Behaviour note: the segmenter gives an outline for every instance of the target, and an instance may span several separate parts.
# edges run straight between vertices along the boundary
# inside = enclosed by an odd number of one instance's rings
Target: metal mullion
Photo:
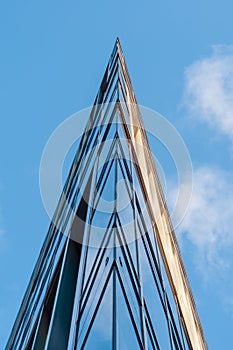
[[[87,231],[87,239],[85,248],[86,248],[84,252],[83,251],[83,246],[82,249],[80,260],[81,261],[83,261],[80,271],[78,271],[76,286],[76,289],[74,299],[74,304],[76,303],[78,304],[77,308],[76,313],[76,315],[73,309],[71,324],[73,319],[75,323],[75,320],[80,310],[81,304],[81,297],[77,302],[77,297],[79,278],[80,273],[82,273],[81,283],[81,287],[80,288],[79,293],[82,293],[84,284],[85,273],[86,269],[87,256],[89,247],[90,231],[91,230],[90,221],[91,213],[93,205],[95,191],[94,190],[94,186],[96,185],[99,162],[98,149],[97,152],[97,161],[95,164],[95,172],[93,168],[94,179],[95,180],[91,181],[91,186],[93,190],[93,194],[91,198],[91,206],[88,205],[87,212],[88,220],[85,222],[89,221],[89,223]],[[76,343],[76,334],[78,334],[79,329],[79,325],[80,324],[76,323],[75,328],[75,332],[73,340],[74,344]],[[83,241],[84,241],[85,232],[84,228]],[[84,258],[83,256],[84,253]]]
[[[91,111],[89,120],[85,128],[79,147],[76,154],[72,165],[75,165],[76,161],[77,161],[77,164],[75,172],[76,173],[80,164],[82,161],[83,157],[82,157],[84,152],[87,147],[87,143],[86,141],[90,138],[93,131],[93,129],[102,126],[97,123],[99,123],[101,108],[103,108],[103,106],[99,104],[93,106]],[[72,174],[72,166],[69,175]],[[84,139],[85,137],[85,141],[84,143]],[[94,116],[92,115],[93,113],[94,115]],[[90,125],[93,124],[92,126]],[[97,113],[96,111],[97,109]]]
[[[32,349],[34,349],[35,344],[37,340],[39,329],[40,328],[44,312],[46,312],[45,309],[46,307],[47,309],[48,302],[53,303],[50,301],[52,290],[53,292],[54,288],[58,282],[59,274],[61,269],[62,261],[64,256],[65,248],[66,245],[65,244],[61,252],[57,263],[56,268],[52,276],[51,283],[47,288],[46,291],[43,301],[39,309],[38,314],[38,315],[40,319],[38,323],[36,332],[34,336],[33,345]]]
[[[84,326],[89,316],[91,309],[91,308],[94,303],[96,298],[98,298],[95,296],[98,296],[98,290],[101,284],[101,282],[106,271],[105,268],[104,268],[101,273],[100,277],[97,281],[97,285],[94,292],[92,296],[92,298],[89,303],[91,305],[87,305],[90,306],[85,309],[88,309],[83,311],[86,311],[86,315],[84,318],[83,314],[81,317],[78,317],[77,322],[80,324],[82,317],[83,319],[83,324],[81,329],[79,333],[80,333],[80,337],[83,331]]]
[[[104,95],[102,104],[108,104],[113,100],[113,96],[114,96],[117,90],[117,66],[114,67],[114,72],[109,73],[112,75],[111,78],[111,83],[107,86],[107,90],[106,90]]]
[[[145,349],[141,340],[140,335],[137,328],[130,305],[127,295],[126,291],[125,290],[123,282],[119,271],[117,266],[116,264],[116,269],[119,280],[122,290],[123,294],[127,307],[131,320],[136,336],[141,350],[145,350]]]
[[[124,79],[121,67],[120,65],[119,80],[119,82],[123,97],[124,102],[127,107],[128,113],[129,114],[130,114],[129,107],[130,109],[130,105],[128,108],[127,97],[127,92],[123,84],[122,83],[122,82]]]
[[[106,101],[106,97],[109,97],[107,96],[106,96],[102,99],[104,100],[100,103],[96,104],[97,103],[97,97],[95,102],[91,112],[90,116],[90,120],[94,121],[94,117],[91,115],[95,112],[92,111],[97,108],[98,108],[98,111],[96,116],[95,117],[95,123],[99,123],[100,115],[99,115],[101,108],[99,108],[106,104],[109,104]],[[116,91],[116,83],[113,91],[112,94],[109,99],[110,103],[112,101]],[[97,96],[98,98],[98,96],[100,89],[97,94]],[[109,107],[110,106],[107,106],[107,110]]]
[[[148,232],[147,232],[145,236],[146,236],[148,244],[149,245],[152,256],[152,258],[154,262],[158,276],[160,280],[161,287],[166,301],[163,301],[163,304],[166,309],[166,304],[168,308],[168,311],[167,318],[169,314],[170,318],[171,316],[172,326],[173,326],[177,337],[179,342],[180,347],[182,348],[182,346],[179,334],[173,314],[167,294],[163,284],[163,281],[161,272],[155,256],[152,255],[154,255],[154,251],[152,247],[152,242],[151,244],[150,238]],[[141,235],[146,252],[147,252],[147,248],[146,248],[144,239],[143,235]],[[150,263],[151,268],[152,270],[152,266]],[[148,258],[149,260],[149,257],[147,253]],[[163,300],[160,297],[161,301]],[[155,275],[154,278],[155,280]],[[158,290],[158,285],[157,288]],[[159,294],[160,296],[160,291]]]
[[[142,237],[142,239],[146,253],[151,269],[154,279],[160,299],[163,309],[164,310],[167,322],[168,323],[170,322],[170,318],[167,316],[171,314],[170,313],[170,311],[168,315],[167,305],[166,307],[167,304],[163,299],[157,280],[156,276],[155,275],[151,260],[147,247],[146,247],[143,235],[141,235]],[[160,282],[164,296],[165,299],[167,295],[162,282]],[[171,334],[170,332],[172,331],[168,324],[168,326],[170,339],[170,342],[172,342],[171,338]],[[152,258],[155,264],[157,273],[159,278],[158,270],[159,272],[157,265],[154,260],[152,255]],[[148,237],[149,239],[148,233],[146,234]],[[151,244],[150,242],[149,247]]]
[[[108,86],[106,92],[105,90],[105,94],[103,98],[103,101],[106,101],[109,95],[109,93],[112,87],[114,82],[114,78],[115,78],[117,74],[116,74],[118,70],[117,68],[118,66],[118,60],[117,62],[118,55],[116,55],[116,57],[114,59],[115,61],[112,67],[111,68],[110,73],[108,77]],[[105,103],[107,102],[103,102],[101,103]]]
[[[143,242],[143,243],[146,253],[149,263],[151,269],[152,275],[154,279],[155,284],[157,288],[157,289],[160,299],[162,305],[165,313],[166,315],[166,310],[164,301],[161,293],[157,279],[152,265],[151,259],[149,254],[148,249],[145,245],[144,243],[146,242]],[[168,319],[168,316],[165,317]]]
[[[170,322],[169,320],[172,334],[173,343],[175,347],[175,350],[182,350],[182,345],[181,348],[178,346],[177,339],[174,332],[173,326],[171,322],[171,320]]]
[[[146,232],[147,232],[147,230],[144,218],[142,214],[139,202],[137,195],[136,193],[135,196],[136,200],[136,204],[139,214],[140,212],[140,220],[142,223]],[[132,177],[129,171],[128,166],[124,158],[123,159],[125,167],[128,177],[129,181],[131,180],[132,182]],[[122,165],[120,160],[120,165],[122,172],[123,174],[124,172]],[[162,273],[160,272],[162,271],[158,270],[160,273],[158,273],[159,278],[162,278],[160,274]],[[122,151],[124,154],[123,150]],[[155,258],[156,260],[156,257]],[[162,280],[161,281],[162,283]]]
[[[114,265],[113,270],[113,282],[112,303],[112,350],[117,350],[117,292],[116,287],[117,289],[116,282],[116,265]],[[117,201],[117,193],[118,171],[118,154],[117,156],[118,148],[118,142],[116,142],[116,149],[114,162],[115,164],[114,185],[114,224],[113,231],[114,229],[113,238],[114,245],[113,250],[113,257],[115,263],[116,261],[116,232],[117,234],[116,225]],[[118,132],[118,124],[116,124],[116,128],[115,139]],[[117,122],[118,121],[118,117],[116,121]]]
[[[186,350],[186,346],[184,341],[183,330],[181,323],[181,320],[180,311],[178,307],[177,305],[178,320],[180,329],[180,331],[181,335],[183,344],[183,349]]]
[[[128,178],[131,184],[133,182],[131,173],[130,172],[126,159],[125,153],[123,149],[121,142],[120,145],[121,152],[123,156],[123,158],[122,158],[125,168]]]
[[[58,247],[55,247],[56,251],[53,254],[46,272],[41,283],[41,285],[39,291],[37,291],[37,298],[32,302],[33,306],[31,312],[31,314],[27,322],[26,328],[24,331],[23,335],[23,339],[25,338],[28,331],[31,325],[32,320],[39,303],[41,295],[45,289],[46,282],[48,282],[48,280],[51,270],[52,272],[52,268],[54,261],[54,259],[58,249]],[[45,290],[45,294],[46,296],[46,292]]]
[[[91,276],[93,272],[96,262],[102,249],[105,249],[106,250],[107,245],[110,239],[110,234],[109,237],[106,243],[104,248],[103,247],[104,241],[107,235],[107,233],[110,227],[108,227],[106,232],[103,238],[99,248],[94,262],[90,272],[85,286],[81,295],[81,299],[83,298],[86,293],[87,288],[89,283],[90,283]],[[113,215],[113,213],[110,219],[109,224],[112,221]],[[105,253],[102,253],[100,260],[100,262],[102,258],[104,254]]]
[[[98,125],[93,126],[90,131],[91,131],[86,142],[85,152],[84,153],[82,158],[81,159],[83,160],[87,153],[89,149],[90,148],[94,148],[97,141],[97,140],[99,132],[99,128],[102,126],[97,124]],[[92,142],[93,144],[91,147]],[[97,136],[95,136],[96,134]]]
[[[132,85],[129,77],[127,68],[124,62],[124,58],[122,54],[120,44],[119,45],[120,52],[119,54],[120,66],[125,68],[124,69],[123,74],[125,79],[124,79],[126,84],[129,88],[129,92],[133,91],[132,89]],[[142,129],[143,134],[145,137],[145,142],[146,140],[148,145],[148,141],[147,136],[143,127],[143,125],[139,109],[137,107],[135,111],[134,111],[138,117],[139,124]],[[133,100],[135,100],[136,104],[137,104],[136,98],[133,92],[130,97],[132,96]],[[148,152],[149,154],[149,156],[151,156],[150,152]],[[190,292],[191,296],[193,295]],[[175,238],[175,242],[176,244],[176,240]],[[178,248],[178,252],[179,254],[179,250]],[[166,296],[167,298],[167,294],[165,294]],[[186,276],[185,272],[184,275]],[[152,163],[154,164],[153,161]],[[161,192],[161,189],[160,190]],[[169,305],[170,307],[170,304]]]
[[[79,300],[79,309],[77,315],[78,313],[78,319],[76,323],[76,329],[75,333],[74,344],[76,344],[79,330],[80,318],[80,311],[82,300],[82,294]],[[99,153],[97,150],[97,162],[95,176],[95,183],[96,185],[98,169],[99,165]],[[83,270],[84,272],[86,268],[87,254],[87,250],[88,248],[86,246],[84,261],[84,265]],[[83,273],[81,289],[80,288],[80,293],[82,293],[83,295],[84,277],[84,273]],[[91,209],[89,212],[89,222],[91,223],[92,218],[91,217]],[[88,239],[88,243],[89,245],[90,231],[91,227],[89,223],[89,229],[88,234],[89,232]],[[93,193],[92,200],[92,209],[93,207],[94,195]],[[109,224],[110,226],[111,219],[110,217],[110,221]]]
[[[160,269],[153,251],[153,247],[151,242],[150,239],[148,232],[147,232],[144,234],[143,235],[141,229],[139,229],[141,234],[142,241],[149,260],[150,255],[155,266],[156,271],[161,287],[163,294],[165,290],[164,289],[162,277]],[[146,237],[146,242],[145,240]],[[152,264],[151,267],[152,269]],[[147,241],[147,245],[146,244]],[[146,246],[148,245],[148,247]]]
[[[183,277],[185,281],[185,287],[186,287],[189,294],[187,295],[190,297],[190,301],[193,305],[193,308],[197,321],[201,334],[202,335],[203,335],[202,328],[196,311],[196,307],[194,302],[193,299],[192,294],[187,276],[184,267],[177,242],[177,240],[175,237],[173,230],[172,229],[170,233],[171,235],[171,240],[173,240],[172,248],[173,246],[176,250],[177,258],[180,263],[180,273],[183,273]],[[145,199],[146,199],[146,195],[147,193],[143,179],[142,173],[138,167],[134,167],[137,173]],[[153,215],[152,204],[148,202],[148,208],[151,219],[154,225],[154,229],[157,236],[158,234],[158,229],[156,224],[157,223],[153,221]],[[124,124],[124,116],[121,110],[121,114],[122,122],[123,124],[126,137],[130,139],[129,135],[129,131]],[[150,160],[146,152],[145,154],[145,161],[150,164],[151,158]],[[137,155],[135,151],[134,150],[133,157],[133,158],[137,159]],[[148,138],[144,134],[144,133],[141,135],[145,136],[145,143],[147,139]],[[169,221],[168,226],[172,227]],[[169,272],[166,267],[166,269],[168,274],[170,273]],[[186,334],[189,339],[189,334],[186,333]],[[156,188],[156,192],[158,192],[157,187]],[[170,283],[171,288],[173,287]],[[138,115],[138,120],[140,119]],[[179,299],[178,302],[179,304]],[[172,342],[171,345],[172,347]]]
[[[98,90],[96,98],[94,104],[95,105],[103,104],[106,100],[108,96],[109,91],[109,86],[112,87],[112,81],[110,84],[111,76],[115,67],[116,62],[115,62],[111,64],[111,68],[109,67],[109,63],[106,69],[103,77],[101,83],[99,90]],[[112,56],[114,61],[116,61],[118,57],[118,52],[117,55]],[[104,91],[103,91],[102,87],[105,82],[107,89],[106,91],[106,87]],[[109,72],[110,69],[110,74]]]
[[[149,261],[150,262],[151,270],[154,271],[154,270],[152,267],[151,257],[155,266],[157,275],[159,279],[163,294],[165,292],[162,276],[156,257],[155,257],[153,248],[148,232],[146,231],[145,235],[143,235],[139,225],[139,229],[141,234],[143,244]],[[145,238],[147,239],[147,243],[149,247],[149,251],[148,249],[145,242]],[[154,274],[154,279],[156,279],[157,280],[155,275]],[[151,256],[149,253],[150,250]]]
[[[91,221],[92,221],[94,216],[97,209],[98,204],[101,197],[102,193],[104,189],[104,185],[106,184],[108,178],[106,175],[106,177],[101,190],[100,193],[96,199],[96,203],[94,203],[95,207],[92,212]],[[109,169],[108,174],[110,173],[112,166],[114,162],[114,159],[112,159]]]
[[[120,220],[118,215],[117,214],[117,218],[118,220],[120,225],[121,233],[124,239],[124,245],[119,234],[118,233],[119,244],[120,242],[120,247],[122,251],[126,264],[128,272],[131,280],[136,296],[138,292],[134,279],[135,279],[137,283],[138,286],[139,284],[137,273],[134,266],[134,262],[133,262],[129,248],[122,228]],[[131,266],[130,268],[128,260],[127,258],[127,253],[128,255],[128,257],[130,261]],[[134,275],[133,277],[132,272],[133,270]],[[126,250],[126,252],[125,253],[125,248]]]
[[[55,234],[51,233],[51,235],[46,237],[45,241],[40,251],[36,265],[34,269],[24,296],[22,303],[20,307],[14,324],[6,347],[6,350],[11,349],[13,343],[18,342],[18,337],[20,333],[20,329],[22,328],[22,323],[25,323],[24,318],[26,314],[28,303],[32,296],[40,278],[41,270],[44,265],[44,259],[51,244],[55,236]],[[53,229],[52,233],[53,232],[55,232],[55,227],[53,223],[51,223],[49,229],[48,234]]]
[[[128,89],[129,95],[129,100],[132,100],[133,102],[133,104],[137,105],[137,101],[134,93],[132,93],[133,89],[132,88],[132,84],[129,78],[129,75],[124,73],[128,73],[126,65],[125,65],[121,62],[123,61],[122,56],[123,55],[119,54],[119,59],[121,67],[121,68],[125,67],[123,68],[127,71],[125,72],[122,68],[122,72],[123,80]]]
[[[127,292],[128,294],[130,300],[131,298],[132,304],[132,309],[134,310],[135,314],[135,319],[140,322],[140,316],[138,312],[138,306],[139,302],[138,301],[139,297],[135,294],[135,290],[136,289],[132,288],[132,284],[131,279],[128,274],[128,267],[125,272],[124,269],[124,268],[121,269],[122,273],[122,281],[123,279],[126,286],[126,290],[128,288]],[[123,266],[122,260],[121,263],[122,263],[121,267],[124,267]],[[134,300],[134,295],[136,298],[136,300]],[[126,264],[125,260],[124,263]]]
[[[99,154],[100,154],[103,147],[103,144],[106,139],[110,129],[112,123],[111,123],[115,113],[115,107],[112,113],[110,118],[109,123],[108,123],[103,136],[101,142],[99,146]],[[92,157],[93,150],[91,150],[89,155],[83,170],[82,169],[82,174],[79,182],[80,182],[79,188],[80,186],[81,188],[81,182],[83,181],[84,173],[86,170],[87,166],[89,166],[90,160]],[[97,134],[96,139],[98,136]]]
[[[126,244],[123,249],[123,245],[121,245],[121,247],[126,265],[134,291],[137,298],[137,300],[140,306],[140,302],[141,300],[139,294],[138,296],[138,291],[136,286],[135,283],[134,278],[135,277],[136,283],[139,285],[138,277],[136,273],[129,249],[126,242]],[[133,270],[135,276],[134,277],[133,276],[127,259],[126,254],[124,251],[125,247],[128,253],[131,264],[133,268],[132,270]],[[145,309],[147,317],[150,321],[150,322],[152,325],[148,309],[146,303],[145,299],[144,298]],[[155,340],[157,343],[157,338],[153,328],[153,334],[156,340]],[[125,237],[124,235],[122,231],[122,234],[125,241]],[[118,238],[121,243],[121,240],[119,236]],[[162,296],[161,299],[162,301]]]
[[[142,175],[141,171],[139,168],[137,160],[137,155],[135,150],[133,146],[132,149],[132,158],[134,165],[135,170],[137,174],[138,179],[140,183],[143,195],[145,200],[146,200],[147,193],[146,190]],[[126,124],[124,115],[122,110],[119,105],[119,109],[121,116],[122,124],[125,135],[128,141],[132,144],[132,140],[127,124]],[[149,213],[151,218],[153,218],[152,215],[152,211],[151,204],[147,202],[148,210]]]
[[[71,179],[71,183],[68,192],[72,194],[74,191],[74,187],[76,186],[78,179],[79,174],[78,171],[79,170],[80,173],[81,169],[78,169],[81,166],[80,163],[83,160],[81,159],[83,158],[79,157],[80,160],[79,165],[76,169],[73,179]],[[114,107],[110,118],[106,128],[105,127],[105,132],[102,138],[100,146],[100,150],[102,149],[103,143],[106,139],[107,136],[110,129],[111,123],[113,118],[116,111],[116,107]],[[82,185],[83,177],[83,174],[80,180],[79,178],[79,189]],[[106,117],[107,113],[105,111],[105,115],[102,121],[103,122]],[[88,161],[89,164],[89,159],[92,158],[89,154],[87,163]],[[96,139],[98,138],[98,134],[97,133]],[[82,175],[84,172],[84,170],[82,170]],[[86,169],[87,164],[85,166]],[[68,199],[69,201],[69,197],[68,195]],[[104,123],[102,126],[105,125]],[[91,150],[90,154],[92,152]]]
[[[116,143],[116,138],[114,138],[109,149],[106,159],[106,162],[105,162],[102,170],[99,176],[99,177],[96,187],[98,192],[99,187],[105,171],[106,171],[106,168],[108,164],[108,162],[110,159],[110,157],[113,151],[113,149]]]
[[[110,70],[113,64],[113,60],[114,61],[116,56],[117,56],[118,53],[117,48],[117,43],[115,43],[113,50],[111,54],[108,66],[108,67]]]
[[[169,313],[172,322],[171,322],[175,332],[176,337],[178,341],[180,348],[182,349],[183,347],[181,343],[180,335],[177,328],[173,313],[170,303],[169,298],[168,300],[167,292],[165,296],[166,297]]]
[[[158,283],[156,277],[151,260],[151,259],[145,244],[144,245],[145,249],[149,262],[154,279],[157,289],[160,299],[163,309],[165,313],[166,318],[168,327],[168,331],[170,340],[170,343],[173,350],[171,334],[170,319],[168,316],[168,312],[166,300],[164,301],[159,288],[158,287]],[[166,292],[164,288],[163,283],[160,282],[160,286],[161,285],[164,297],[165,299]],[[157,266],[157,265],[152,255],[152,259],[155,265],[158,276],[159,277]],[[142,234],[142,239],[144,244],[144,238]],[[147,234],[148,236],[148,233]]]
[[[114,69],[116,65],[118,62],[118,54],[117,49],[116,51],[111,57],[111,62],[109,66],[110,74],[108,74],[108,84],[110,84],[111,77],[111,73]]]
[[[84,191],[84,193],[77,209],[77,214],[73,221],[70,231],[69,239],[67,240],[66,251],[63,259],[62,270],[60,275],[51,317],[46,344],[46,348],[58,343],[58,339],[61,339],[63,346],[68,344],[69,338],[69,325],[71,321],[73,304],[75,296],[76,282],[78,276],[80,264],[80,259],[82,248],[82,244],[74,240],[78,229],[83,240],[83,237],[88,210],[88,205],[84,198],[89,198],[93,175],[93,169],[92,169]],[[64,301],[65,295],[70,295],[66,302],[66,306],[64,306]],[[62,334],[59,334],[60,338],[56,337],[56,332],[60,333],[62,329]],[[61,319],[59,321],[59,315],[61,315]],[[73,264],[74,260],[76,264]]]
[[[150,316],[146,303],[145,299],[144,298],[145,309],[146,315],[149,321],[150,321],[151,327],[153,329],[153,333],[155,338],[156,343],[157,342],[157,338],[154,331],[150,317]],[[129,266],[127,262],[127,261],[126,257],[125,260],[127,268],[128,271],[131,276],[130,278],[132,284],[134,284],[135,283],[132,275],[131,275],[131,271]],[[137,293],[138,293],[136,286],[135,287],[133,286],[135,293],[136,296],[138,300],[138,302],[140,302],[140,298]],[[138,278],[136,273],[135,269],[134,269],[135,279],[137,283],[138,285],[139,283]],[[128,251],[129,256],[131,263],[132,264],[133,264],[132,262],[132,258],[131,258],[129,250]],[[125,257],[124,251],[123,254]],[[124,247],[126,247],[125,245]],[[132,266],[134,267],[134,265]]]
[[[88,154],[88,158],[84,164],[82,169],[81,169],[79,174],[78,175],[80,176],[79,179],[79,183],[78,185],[80,189],[84,181],[85,175],[86,177],[87,170],[90,165],[91,162],[93,158],[93,154],[95,153],[95,148],[92,148]],[[77,182],[74,184],[74,188],[77,184]],[[78,176],[77,177],[77,181],[78,181]]]
[[[92,282],[88,288],[88,286],[86,283],[85,291],[84,289],[82,296],[81,294],[81,299],[83,299],[86,293],[86,296],[83,303],[81,307],[80,314],[80,320],[84,311],[89,298],[92,287],[97,277],[99,271],[98,269],[100,266],[102,262],[101,259],[102,259],[104,255],[108,244],[111,237],[111,235],[109,235],[108,239],[107,239],[105,247],[104,246],[103,251],[100,259],[95,270],[94,274],[92,278]],[[95,261],[92,267],[92,269],[89,275],[89,278],[91,278],[91,272],[92,274],[95,267],[96,261]],[[107,235],[107,231],[106,231],[104,239],[105,239]],[[103,249],[101,248],[100,247],[99,252]]]
[[[99,195],[96,200],[96,203],[94,203],[95,207],[97,207],[99,201],[105,185],[109,174],[113,164],[114,160],[114,158],[113,158],[110,163],[110,166],[106,175],[105,178],[104,182],[102,183],[102,187]],[[103,176],[108,164],[107,164],[105,168],[106,161],[104,165],[104,166],[100,175],[99,178],[97,185],[98,186],[97,190],[98,190],[102,180],[103,180]],[[113,148],[115,145],[116,141],[115,137],[112,143],[107,156],[107,160],[110,160],[110,155],[112,154]],[[92,216],[93,217],[94,213]]]
[[[122,163],[120,158],[118,161],[119,161],[121,171],[122,171],[123,178],[126,179],[123,169]],[[129,187],[127,181],[126,183],[126,187],[128,194],[130,200],[130,192]],[[129,177],[128,179],[131,184]]]
[[[140,221],[143,227],[145,234],[146,235],[142,234],[142,230],[141,233],[141,237],[146,237],[154,263],[155,263],[156,269],[160,282],[164,289],[163,282],[162,273],[161,268],[159,263],[159,259],[156,258],[152,243],[149,236],[148,230],[146,226],[145,220],[143,214],[142,214],[140,205],[137,195],[136,197],[136,202],[137,208],[140,213],[139,218],[140,216]],[[155,244],[156,246],[156,241]]]
[[[116,82],[111,94],[110,97],[108,96],[107,96],[105,97],[103,103],[102,101],[101,105],[104,104],[102,105],[108,104],[106,105],[111,105],[112,101],[113,103],[114,95],[116,94],[117,88],[117,82]],[[107,101],[106,102],[107,98],[107,97],[110,99]],[[110,91],[109,92],[110,94]]]
[[[124,87],[123,87],[121,79],[119,79],[119,95],[121,92],[122,99],[120,103],[121,103],[121,109],[122,108],[126,109],[125,110],[125,114],[127,115],[129,121],[130,114],[129,107],[129,106],[127,102],[126,95],[125,95],[126,93]],[[124,107],[122,107],[123,106],[124,104]]]
[[[26,345],[25,343],[24,348],[26,350],[31,350],[31,348],[33,349],[32,345],[34,344],[36,335],[38,331],[39,326],[39,322],[40,322],[43,311],[43,304],[42,304],[39,311],[35,321],[33,327],[32,331],[29,337],[26,341]]]
[[[40,289],[38,292],[37,290],[33,292],[32,299],[29,304],[28,306],[29,310],[31,307],[31,310],[27,313],[25,315],[21,322],[16,339],[15,340],[16,344],[20,342],[20,345],[22,345],[22,341],[23,343],[31,326],[31,323],[34,316],[34,314],[39,303],[40,298],[41,294],[43,291],[49,275],[51,268],[52,259],[50,259],[50,261],[49,265],[45,274],[42,274],[41,278],[36,282],[40,285]]]
[[[123,245],[121,245],[121,249],[123,253],[124,258],[127,268],[130,278],[137,300],[140,306],[140,304],[141,300],[139,294],[138,296],[138,291],[136,286],[135,283],[134,278],[132,274],[131,269],[128,262],[125,251],[124,252],[125,246],[127,249],[128,247],[126,244],[123,249]],[[138,285],[139,285],[138,277],[137,276],[132,260],[129,250],[129,248],[128,250],[129,258],[133,267],[134,275],[135,275],[135,279]],[[145,308],[146,314],[148,319],[150,320],[150,324],[151,322],[151,321],[148,309],[146,305],[145,299],[144,298]],[[154,332],[154,334],[153,334],[157,342],[157,338]],[[118,237],[120,244],[121,242],[121,240],[119,236]],[[159,346],[158,342],[157,344],[158,348]],[[125,238],[124,239],[125,241]],[[153,330],[154,331],[154,328]]]
[[[138,210],[140,210],[140,207],[139,202],[136,194],[137,206]],[[156,268],[158,275],[159,279],[161,279],[162,278],[160,274],[158,272],[160,271]],[[155,279],[157,283],[157,279],[155,277]],[[157,290],[159,286],[157,284]],[[144,246],[145,246],[145,242],[144,241]],[[147,256],[149,259],[148,255],[147,253]],[[141,238],[144,240],[143,237]],[[125,241],[126,243],[126,238]],[[152,264],[151,267],[152,269]],[[136,270],[135,273],[136,275]],[[162,284],[162,279],[161,282]],[[161,299],[162,301],[162,296]],[[143,236],[142,234],[141,236]],[[129,174],[130,176],[130,173]],[[120,219],[119,220],[120,222]]]
[[[31,285],[30,282],[27,290],[26,295],[22,303],[23,310],[21,307],[20,309],[14,326],[12,330],[12,335],[9,339],[8,344],[8,346],[14,342],[16,335],[16,331],[20,324],[22,324],[22,321],[26,311],[27,298],[31,299],[31,294],[36,287],[38,283],[34,283],[33,278],[38,279],[40,274],[41,269],[44,264],[42,263],[46,253],[47,247],[51,243],[49,234],[50,230],[49,229],[48,236],[48,240],[45,240],[45,242],[42,248],[38,259],[38,263],[37,263],[31,278]],[[54,218],[59,218],[58,213],[62,211],[64,206],[64,202],[60,199],[59,204],[56,209],[54,216]],[[72,185],[73,177],[68,176],[68,179],[64,187],[65,192],[68,188],[69,191],[69,184]],[[83,145],[86,138],[84,134],[81,140],[81,146]],[[70,176],[74,170],[74,174],[77,170],[77,166],[75,170],[72,166],[70,174]],[[79,154],[80,156],[80,152],[78,152]],[[76,157],[75,162],[77,159]]]
[[[106,182],[106,178],[107,178],[110,172],[114,159],[111,159],[111,162],[110,159],[108,159],[106,163],[104,165],[102,170],[104,171],[100,174],[98,183],[96,187],[98,193],[98,191],[101,184],[102,186],[99,197],[100,197],[103,191],[103,188]],[[107,167],[109,166],[109,169],[107,170],[107,174],[105,174]],[[104,175],[106,176],[105,177],[104,182],[102,182]],[[110,166],[108,165],[110,164]]]
[[[86,149],[85,154],[87,154],[87,149],[91,147],[90,146],[92,142],[93,144],[91,148],[94,148],[98,141],[97,140],[104,126],[104,125],[108,125],[106,124],[107,123],[103,124],[103,120],[108,116],[108,111],[109,107],[108,105],[105,112],[103,112],[103,110],[105,106],[101,105],[101,107],[98,113],[98,118],[100,120],[95,120],[95,125],[91,128],[91,133],[88,137],[89,140],[86,145]],[[101,115],[102,113],[104,116],[102,121],[100,123]],[[95,132],[96,134],[95,139],[94,136]],[[97,130],[97,134],[96,132]],[[94,138],[94,142],[93,140]]]
[[[100,154],[103,147],[104,142],[106,139],[110,129],[111,125],[113,124],[112,121],[116,113],[116,107],[115,105],[112,111],[111,116],[109,119],[109,120],[108,124],[104,124],[102,125],[106,125],[105,131],[103,136],[99,147],[100,151],[99,150]],[[102,123],[104,121],[103,119]]]
[[[132,259],[127,243],[125,245],[121,244],[123,243],[119,234],[119,231],[118,234],[118,238],[121,245],[120,246],[121,249],[123,254],[130,280],[138,303],[138,306],[140,306],[141,302],[140,296],[138,290],[139,282],[137,274],[133,263]],[[131,264],[131,268],[127,257],[127,255],[125,251],[125,247],[129,257],[130,262]],[[122,234],[125,241],[125,237],[124,235],[122,231]],[[132,269],[134,273],[134,277],[131,270]],[[135,281],[136,279],[136,283]]]
[[[153,350],[159,350],[157,349],[159,348],[155,347],[154,342],[154,340],[152,336],[151,331],[148,324],[147,319],[144,321],[146,322],[146,326],[149,336],[152,346]]]
[[[90,331],[92,327],[97,313],[104,295],[105,292],[110,278],[113,270],[114,261],[110,269],[104,285],[103,287],[98,301],[91,320],[84,339],[80,348],[80,350],[83,350],[89,335]]]
[[[146,348],[148,348],[145,330],[145,319],[144,312],[143,293],[143,289],[141,273],[141,269],[139,246],[138,242],[137,227],[136,213],[135,202],[135,197],[136,195],[134,189],[134,178],[132,168],[132,164],[130,161],[130,171],[132,179],[132,188],[131,186],[133,201],[133,206],[132,204],[133,212],[134,225],[135,237],[135,243],[136,255],[137,269],[139,281],[138,288],[139,288],[140,300],[141,300],[139,308],[140,312],[141,328],[142,337],[144,346]],[[129,147],[130,156],[132,156],[132,147]]]
[[[156,344],[158,350],[160,350],[160,348],[157,338],[154,328],[150,315],[146,302],[145,298],[144,300],[145,306],[146,315],[149,322],[150,327],[153,337],[154,341]]]

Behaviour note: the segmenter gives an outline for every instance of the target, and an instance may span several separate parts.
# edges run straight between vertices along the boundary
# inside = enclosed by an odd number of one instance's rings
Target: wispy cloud
[[[211,126],[216,128],[223,133],[231,138],[233,137],[233,46],[217,45],[213,47],[213,51],[210,56],[195,62],[185,69],[185,83],[184,102],[191,115],[198,119],[208,123]]]
[[[232,268],[228,253],[229,247],[233,247],[233,232],[232,228],[233,218],[233,184],[230,174],[222,170],[208,166],[203,166],[194,170],[193,182],[193,192],[190,206],[184,219],[179,228],[179,235],[191,242],[195,249],[194,257],[198,267],[202,271],[206,271],[209,275],[213,271],[226,271]],[[174,197],[176,190],[172,191]]]

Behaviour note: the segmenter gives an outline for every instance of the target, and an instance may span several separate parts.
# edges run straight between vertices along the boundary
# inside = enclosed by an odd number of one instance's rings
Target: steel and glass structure
[[[141,115],[132,86],[119,40],[117,39],[85,129],[81,139],[62,193],[7,344],[6,350],[54,350],[111,349],[176,350],[180,349],[207,350],[207,346],[187,276],[160,183]]]

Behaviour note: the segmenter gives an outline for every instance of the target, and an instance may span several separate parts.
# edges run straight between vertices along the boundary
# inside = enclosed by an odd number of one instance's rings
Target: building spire
[[[123,348],[141,349],[146,350],[152,349],[208,350],[201,324],[160,183],[141,115],[118,37],[102,81],[63,191],[55,213],[8,342],[6,350],[36,349],[57,350],[76,349],[96,349],[111,348],[115,350]]]

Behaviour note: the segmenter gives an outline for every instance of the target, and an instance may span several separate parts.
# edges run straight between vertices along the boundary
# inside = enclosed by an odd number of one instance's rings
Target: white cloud
[[[211,126],[216,128],[223,133],[227,135],[231,138],[233,137],[233,46],[216,45],[218,46],[213,46],[213,52],[211,56],[195,62],[185,69],[185,83],[184,102],[188,109],[194,117],[207,123]]]
[[[188,239],[196,249],[194,251],[194,257],[198,267],[203,271],[204,270],[208,273],[215,270],[219,271],[228,270],[231,266],[232,259],[228,257],[228,250],[233,244],[233,232],[232,228],[233,220],[233,186],[230,174],[222,170],[206,166],[198,168],[194,171],[193,182],[193,192],[190,206],[185,217],[178,230],[179,235]]]

